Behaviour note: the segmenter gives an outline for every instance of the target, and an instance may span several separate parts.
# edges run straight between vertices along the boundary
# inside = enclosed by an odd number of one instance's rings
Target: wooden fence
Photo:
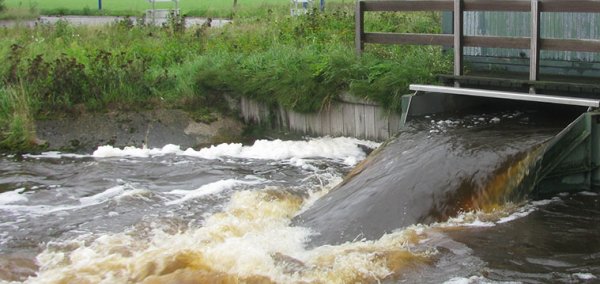
[[[364,43],[436,45],[454,47],[454,76],[463,76],[463,47],[484,47],[530,49],[530,63],[529,80],[537,81],[539,76],[540,62],[540,50],[595,52],[600,52],[600,40],[568,39],[540,38],[540,16],[542,12],[560,13],[569,12],[600,13],[600,1],[594,0],[521,0],[506,1],[494,0],[404,0],[386,1],[358,1],[356,9],[356,48],[359,55],[364,50]],[[371,11],[377,11],[381,12],[390,11],[453,11],[453,34],[417,34],[365,32],[364,27],[364,13]],[[463,15],[464,11],[498,11],[531,12],[531,37],[480,36],[463,36]]]

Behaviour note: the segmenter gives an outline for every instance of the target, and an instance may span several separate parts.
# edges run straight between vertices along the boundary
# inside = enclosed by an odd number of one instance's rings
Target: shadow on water
[[[460,212],[478,210],[491,211],[508,202],[520,202],[533,187],[538,162],[546,142],[561,130],[570,120],[565,119],[556,124],[547,113],[505,112],[492,115],[470,115],[455,119],[429,117],[414,120],[394,138],[388,141],[353,170],[340,185],[315,203],[311,208],[294,219],[296,225],[309,227],[318,233],[311,239],[311,245],[337,244],[358,239],[376,239],[396,229],[415,224],[427,224],[444,221]]]

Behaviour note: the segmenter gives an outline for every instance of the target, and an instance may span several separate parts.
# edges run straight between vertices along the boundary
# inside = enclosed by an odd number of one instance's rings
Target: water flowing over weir
[[[33,283],[361,283],[389,282],[420,283],[473,283],[494,281],[561,282],[592,281],[600,276],[600,243],[588,241],[600,238],[600,199],[596,193],[562,194],[549,200],[516,203],[527,190],[545,141],[562,128],[537,119],[535,113],[506,112],[453,118],[432,117],[418,121],[365,159],[364,146],[377,147],[377,143],[347,138],[319,138],[302,141],[257,141],[254,145],[224,144],[198,150],[183,150],[172,144],[159,149],[101,147],[91,155],[52,153],[0,158],[0,280]]]
[[[560,127],[532,127],[531,117],[521,117],[522,112],[498,117],[469,116],[458,120],[417,120],[370,156],[353,170],[340,185],[295,219],[296,224],[313,228],[319,233],[312,239],[313,245],[336,244],[363,238],[376,239],[396,229],[415,224],[427,224],[444,221],[462,212],[477,210],[491,211],[509,202],[521,202],[532,188],[545,142],[560,131]]]

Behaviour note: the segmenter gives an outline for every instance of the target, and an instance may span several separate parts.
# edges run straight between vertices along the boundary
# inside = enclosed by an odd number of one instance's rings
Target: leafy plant
[[[3,97],[5,106],[0,111],[4,118],[3,125],[13,125],[2,131],[15,137],[28,134],[27,123],[34,118],[55,114],[76,113],[81,110],[94,111],[159,107],[179,107],[197,111],[201,120],[209,121],[212,111],[227,112],[227,104],[223,95],[250,97],[268,104],[276,104],[302,112],[314,112],[327,107],[343,93],[349,92],[355,96],[377,102],[392,111],[400,110],[400,97],[407,92],[409,83],[423,83],[435,80],[435,74],[449,71],[451,66],[449,58],[440,48],[424,47],[368,45],[362,57],[356,56],[354,48],[354,17],[352,5],[340,6],[331,5],[325,13],[314,11],[295,17],[288,16],[285,6],[267,6],[259,12],[246,15],[243,9],[238,10],[235,21],[221,28],[207,27],[185,28],[183,16],[173,15],[165,27],[142,24],[143,20],[134,22],[126,19],[102,28],[74,26],[62,21],[54,25],[40,25],[31,28],[15,27],[0,30],[1,37],[0,46],[0,81],[4,84]],[[439,23],[439,15],[428,13],[409,14],[374,14],[367,19],[368,26],[379,31],[435,32]],[[21,97],[26,97],[30,107],[24,108]]]

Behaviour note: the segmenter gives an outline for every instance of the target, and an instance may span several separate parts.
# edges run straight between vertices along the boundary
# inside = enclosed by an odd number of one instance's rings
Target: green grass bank
[[[53,25],[43,25],[32,28],[18,27],[0,29],[0,56],[3,62],[0,67],[0,148],[14,150],[31,149],[35,139],[33,122],[47,117],[73,115],[86,111],[98,112],[155,108],[181,108],[194,112],[201,119],[210,120],[211,111],[228,112],[223,94],[233,97],[246,96],[268,104],[277,104],[302,112],[315,112],[325,107],[344,92],[379,103],[394,112],[400,109],[400,97],[408,92],[409,83],[426,83],[435,80],[435,74],[449,72],[451,60],[440,48],[430,47],[368,45],[362,57],[355,56],[353,5],[338,5],[322,14],[317,12],[293,18],[280,11],[286,7],[272,6],[268,17],[257,15],[236,16],[233,23],[222,28],[184,28],[179,19],[172,19],[166,27],[155,27],[125,20],[106,27],[76,27],[63,22]],[[431,13],[393,14],[372,14],[367,20],[367,30],[411,32],[439,32],[439,15]]]
[[[146,0],[102,0],[102,10],[98,9],[98,0],[5,0],[5,6],[15,13],[23,16],[29,14],[34,15],[38,14],[47,15],[96,15],[137,16],[143,14],[146,10],[151,8],[151,4]],[[235,13],[244,15],[260,13],[266,13],[267,10],[274,8],[279,11],[288,11],[291,6],[291,1],[283,0],[237,0],[234,8],[234,0],[205,1],[196,1],[182,0],[178,3],[182,14],[189,16],[230,17]],[[326,0],[327,6],[335,6],[351,4],[354,1],[346,0]],[[157,8],[171,8],[175,6],[172,2],[160,2],[155,4]]]

